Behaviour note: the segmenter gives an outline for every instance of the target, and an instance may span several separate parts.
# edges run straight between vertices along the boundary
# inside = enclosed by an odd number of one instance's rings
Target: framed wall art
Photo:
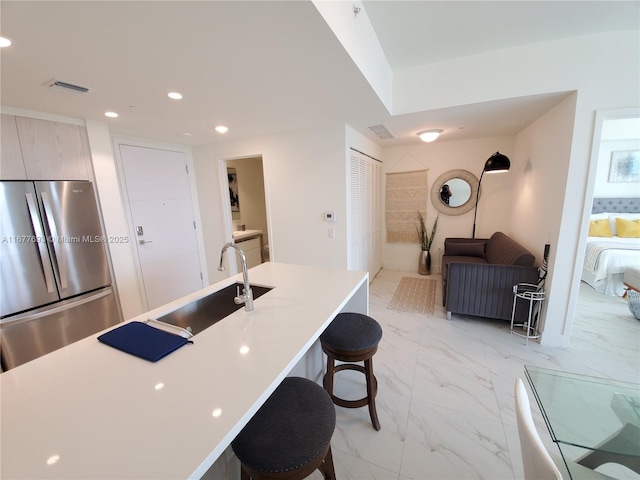
[[[629,150],[625,151],[612,151],[611,162],[608,181],[611,183],[628,182],[640,182],[640,150]]]
[[[233,214],[240,212],[239,203],[238,182],[236,168],[227,168],[228,179],[230,200],[231,210]]]

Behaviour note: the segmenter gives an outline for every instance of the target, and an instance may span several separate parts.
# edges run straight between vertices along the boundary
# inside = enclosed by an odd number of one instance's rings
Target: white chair
[[[553,479],[562,480],[562,475],[544,445],[536,429],[532,415],[528,395],[522,380],[518,378],[515,385],[515,402],[517,421],[525,479],[530,480]]]
[[[546,449],[536,429],[531,412],[529,398],[523,381],[518,377],[515,384],[515,403],[517,422],[524,472],[525,480],[559,480],[571,478],[561,457],[555,461]],[[572,462],[572,471],[579,470],[579,479],[612,479],[610,477]]]

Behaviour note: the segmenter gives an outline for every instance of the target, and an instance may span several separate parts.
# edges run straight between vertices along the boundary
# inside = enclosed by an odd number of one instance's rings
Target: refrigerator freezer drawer
[[[3,320],[0,324],[0,349],[2,357],[2,369],[10,369],[32,360],[117,324],[120,320],[116,299],[111,286],[107,288],[71,299],[66,302],[58,303],[53,308],[36,310],[27,314]]]

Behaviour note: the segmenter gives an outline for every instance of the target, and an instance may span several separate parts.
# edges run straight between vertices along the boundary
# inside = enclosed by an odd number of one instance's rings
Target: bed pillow
[[[590,237],[612,237],[612,235],[608,218],[602,218],[604,219],[592,220],[590,221],[588,235]]]
[[[616,220],[616,225],[618,237],[623,238],[640,238],[640,219],[628,220],[623,218],[617,217]]]
[[[635,220],[640,219],[640,213],[609,213],[610,229],[613,236],[618,236],[617,226],[616,221],[617,218],[628,220]]]

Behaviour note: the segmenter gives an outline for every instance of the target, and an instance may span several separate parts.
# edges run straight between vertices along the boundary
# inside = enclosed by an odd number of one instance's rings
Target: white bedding
[[[610,238],[606,237],[588,237],[585,255],[582,279],[599,292],[619,296],[624,293],[624,286],[622,282],[622,277],[627,267],[640,267],[640,238],[620,238],[615,236]]]

